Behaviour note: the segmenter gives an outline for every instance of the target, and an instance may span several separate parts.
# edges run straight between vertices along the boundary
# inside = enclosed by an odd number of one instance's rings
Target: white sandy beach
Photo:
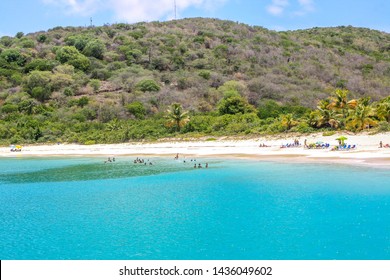
[[[192,156],[197,157],[236,157],[257,159],[262,160],[279,159],[290,161],[305,161],[312,160],[326,162],[335,162],[355,164],[365,164],[381,166],[390,165],[390,148],[379,148],[379,142],[382,141],[383,145],[390,144],[390,133],[384,133],[372,135],[365,134],[351,135],[343,133],[327,136],[326,137],[319,133],[306,136],[295,137],[290,135],[282,135],[243,140],[230,140],[226,138],[222,138],[211,141],[187,141],[143,143],[102,144],[96,145],[59,144],[47,145],[29,145],[23,146],[22,152],[11,152],[9,147],[0,147],[0,157],[57,156],[123,156],[128,155],[170,156],[174,157],[178,153],[180,157]],[[339,151],[331,151],[331,147],[338,145],[337,139],[340,135],[347,136],[346,144],[356,145],[355,149]],[[302,146],[306,138],[308,143],[322,142],[330,144],[330,148],[324,149],[307,149]],[[281,146],[289,143],[293,143],[296,138],[302,145],[299,147],[285,148],[281,148]],[[269,147],[258,147],[264,143]]]

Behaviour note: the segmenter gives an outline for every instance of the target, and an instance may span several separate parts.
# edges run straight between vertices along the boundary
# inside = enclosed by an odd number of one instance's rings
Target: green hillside
[[[356,131],[364,130],[387,131],[390,127],[390,34],[369,29],[349,27],[321,28],[283,32],[277,32],[258,27],[214,19],[193,18],[175,21],[128,24],[116,24],[99,27],[56,27],[47,31],[30,34],[17,33],[14,37],[0,37],[0,143],[70,142],[85,143],[107,143],[167,137],[196,137],[210,135],[256,135],[289,131],[304,132],[345,129]]]

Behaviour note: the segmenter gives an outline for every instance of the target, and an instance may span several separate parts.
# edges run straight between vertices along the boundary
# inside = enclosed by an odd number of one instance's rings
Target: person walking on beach
[[[383,144],[382,141],[380,141],[379,146],[379,148],[383,148]]]

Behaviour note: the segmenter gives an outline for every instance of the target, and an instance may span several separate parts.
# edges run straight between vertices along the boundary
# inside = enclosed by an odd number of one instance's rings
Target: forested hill
[[[116,24],[98,27],[79,28],[73,27],[56,27],[47,31],[30,34],[17,33],[14,37],[0,37],[0,142],[64,141],[89,142],[115,142],[132,139],[155,138],[183,131],[180,125],[170,132],[167,127],[153,129],[140,134],[132,133],[132,127],[148,122],[164,124],[163,118],[171,104],[177,103],[192,116],[209,116],[257,113],[258,118],[279,117],[278,113],[263,116],[260,109],[265,103],[277,108],[296,107],[298,112],[287,111],[300,118],[318,105],[319,101],[328,98],[337,89],[348,90],[348,98],[357,100],[366,97],[366,103],[384,100],[390,93],[390,34],[368,29],[350,27],[320,28],[283,32],[278,32],[228,21],[213,19],[194,18],[174,21],[130,24]],[[208,134],[218,131],[217,127],[206,129],[197,128],[197,124],[186,121],[187,127],[184,131],[202,134]],[[221,110],[222,103],[237,92],[239,95],[237,108]],[[109,130],[109,125],[114,125],[113,131],[122,131],[121,137],[113,139],[98,133]],[[264,130],[247,128],[242,130],[237,128],[237,133],[250,133]],[[90,130],[94,132],[80,136]],[[343,126],[347,121],[339,121]]]

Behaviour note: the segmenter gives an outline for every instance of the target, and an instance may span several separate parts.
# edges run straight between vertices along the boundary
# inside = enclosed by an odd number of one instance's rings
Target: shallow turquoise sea
[[[218,159],[197,159],[197,163],[209,163],[209,169],[193,169],[193,162],[163,158],[151,158],[153,165],[133,164],[134,157],[118,157],[114,163],[103,164],[104,158],[0,158],[0,259],[72,259],[105,260],[140,259],[144,260],[165,259],[195,260],[236,259],[244,260],[275,259],[285,260],[346,259],[390,259],[390,170],[348,166],[344,165],[289,163]]]

